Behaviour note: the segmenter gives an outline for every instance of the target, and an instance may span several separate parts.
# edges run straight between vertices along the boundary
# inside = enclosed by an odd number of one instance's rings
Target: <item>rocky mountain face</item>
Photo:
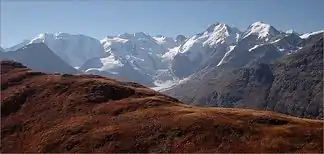
[[[81,73],[81,72],[72,67],[58,56],[52,51],[43,43],[33,43],[28,45],[27,45],[15,51],[7,52],[0,52],[0,60],[14,60],[23,64],[37,71],[40,71],[48,73],[59,73],[74,74]]]
[[[185,83],[163,92],[167,94],[178,98],[185,102],[192,104],[206,106],[235,107],[252,108],[269,110],[292,115],[302,117],[323,119],[323,42],[324,32],[308,38],[302,42],[298,41],[294,43],[300,43],[305,45],[301,50],[295,53],[285,56],[279,60],[271,64],[264,63],[268,60],[262,61],[258,61],[248,67],[233,70],[229,69],[222,70],[225,65],[217,67],[212,67],[206,70]],[[280,54],[271,51],[276,51],[272,45],[259,48],[265,55],[268,53],[274,57],[269,59],[277,59]],[[233,65],[229,67],[237,67],[232,64],[239,64],[240,67],[247,63],[243,58],[248,56],[238,55],[236,59],[242,61],[234,63],[229,61],[227,63]],[[266,59],[272,56],[264,56]],[[236,58],[232,56],[231,59]]]
[[[20,63],[9,61],[1,61],[1,153],[105,153],[196,153],[200,152],[213,153],[272,153],[276,152],[295,153],[323,153],[323,121],[298,118],[271,112],[246,109],[203,108],[185,105],[175,99],[138,84],[129,82],[121,82],[116,80],[94,75],[71,75],[47,74],[30,70]],[[256,71],[256,81],[268,83],[271,78],[263,77],[269,75]],[[303,64],[313,62],[307,60],[317,60],[309,57],[296,63],[298,69],[309,69]],[[260,71],[264,71],[268,65],[261,65]],[[287,68],[285,64],[279,68]],[[257,78],[259,73],[261,73],[261,77]]]

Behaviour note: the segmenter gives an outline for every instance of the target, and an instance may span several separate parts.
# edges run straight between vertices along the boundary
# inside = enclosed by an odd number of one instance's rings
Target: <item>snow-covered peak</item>
[[[321,31],[309,32],[311,33],[306,33],[300,36],[300,38],[305,39],[311,36],[312,35],[321,34],[319,33],[324,33],[324,30],[319,30]]]
[[[228,25],[221,23],[215,23],[207,28],[204,32],[197,35],[195,35],[186,40],[186,42],[179,48],[180,52],[180,53],[184,53],[188,52],[189,53],[194,54],[194,52],[203,52],[204,48],[206,49],[209,48],[213,48],[220,44],[225,44],[230,45],[236,43],[240,37],[241,32],[236,28],[228,26]]]
[[[228,46],[236,44],[239,39],[241,35],[241,33],[237,28],[229,26],[223,23],[216,23],[214,24],[209,26],[206,30],[201,33],[194,35],[188,39],[179,47],[178,51],[170,50],[169,52],[171,53],[164,54],[173,57],[175,57],[175,61],[177,60],[175,54],[177,55],[181,55],[180,57],[186,56],[189,60],[189,61],[194,62],[197,67],[199,67],[205,64],[211,56],[211,55],[218,54],[223,54],[224,51],[227,47]]]
[[[288,30],[284,33],[290,34],[295,33],[295,31],[291,29],[289,30]]]
[[[100,41],[105,51],[112,58],[113,56],[116,60],[120,60],[123,63],[129,63],[134,66],[134,69],[142,71],[149,74],[154,74],[158,68],[162,67],[161,57],[167,50],[175,45],[175,42],[173,38],[162,36],[158,36],[152,37],[147,34],[139,32],[140,33],[135,33],[131,34],[127,33],[111,37],[110,35],[106,37]],[[109,64],[108,62],[104,66]]]
[[[207,32],[211,32],[214,31],[215,27],[221,23],[216,22],[213,24],[209,25],[207,29],[206,30]]]
[[[266,25],[267,26],[271,26],[263,21],[257,21],[253,23],[250,25],[252,27]]]
[[[44,42],[49,36],[47,35],[53,35],[51,34],[44,33],[40,34],[36,36],[30,40],[29,41],[28,45],[29,44],[33,42],[35,42],[35,44],[37,40],[37,43],[42,42]]]
[[[228,44],[232,44],[237,42],[240,36],[240,32],[241,33],[237,28],[231,27],[227,25],[222,23],[223,24],[218,24],[214,26],[212,32],[209,28],[210,31],[205,31],[201,37],[205,37],[208,38],[204,44],[206,44],[206,43],[212,46],[216,44],[220,44],[224,43]]]
[[[82,65],[87,60],[95,57],[99,57],[103,56],[104,52],[99,40],[83,35],[76,35],[65,33],[60,32],[56,33],[43,33],[36,36],[31,39],[26,40],[19,44],[14,46],[7,49],[5,50],[10,51],[14,51],[18,49],[27,45],[35,43],[39,43],[41,42],[45,44],[54,52],[60,57],[72,66],[74,67],[78,67]]]
[[[218,24],[214,24],[207,29],[206,32],[219,32],[220,30],[227,31],[231,31],[231,29],[235,29],[235,30],[239,31],[238,29],[231,27],[226,24],[222,23],[216,23]]]
[[[259,38],[257,39],[262,39],[267,37],[270,36],[275,36],[281,33],[272,26],[261,21],[257,21],[249,26],[247,30],[244,32],[243,37],[244,38],[245,38],[251,35],[255,35]]]

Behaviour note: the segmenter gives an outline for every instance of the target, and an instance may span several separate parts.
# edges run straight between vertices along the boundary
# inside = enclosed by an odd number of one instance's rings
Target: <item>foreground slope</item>
[[[269,112],[241,109],[203,108],[189,106],[185,105],[173,98],[164,95],[134,83],[121,82],[114,80],[92,75],[82,75],[78,76],[68,75],[49,75],[32,71],[18,63],[4,60],[1,64],[1,152],[323,152],[323,121],[302,119]]]
[[[205,106],[234,107],[238,107],[262,109],[269,110],[296,116],[323,119],[323,41],[324,33],[315,35],[304,41],[305,45],[299,52],[284,57],[271,64],[257,63],[251,67],[237,69],[232,71],[228,70],[222,72],[219,68],[212,70],[207,70],[205,74],[199,74],[201,78],[195,78],[185,83],[164,92],[181,100],[188,103]]]

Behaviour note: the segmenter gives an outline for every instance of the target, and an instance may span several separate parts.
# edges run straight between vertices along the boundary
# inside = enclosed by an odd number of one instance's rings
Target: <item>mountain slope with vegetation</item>
[[[47,74],[32,71],[21,64],[11,61],[1,61],[1,152],[104,152],[118,152],[122,153],[131,152],[172,152],[176,153],[193,152],[314,152],[323,153],[323,121],[298,118],[271,112],[246,109],[207,108],[188,106],[173,98],[167,96],[135,83],[118,81],[94,75],[71,75]]]

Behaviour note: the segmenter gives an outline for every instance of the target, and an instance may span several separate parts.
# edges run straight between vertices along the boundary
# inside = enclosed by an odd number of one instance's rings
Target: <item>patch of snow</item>
[[[121,67],[123,66],[122,62],[117,59],[114,59],[116,58],[112,55],[104,58],[100,58],[100,60],[103,65],[99,70],[101,71],[105,71],[115,68]]]
[[[188,81],[189,81],[190,77],[191,76],[184,78],[180,80],[179,80],[178,84],[182,84]]]
[[[249,49],[248,51],[250,52],[255,49],[259,47],[260,46],[262,46],[262,44],[258,45],[256,45]]]
[[[294,33],[294,30],[290,29],[291,30],[288,30],[284,33],[290,34]]]
[[[100,68],[90,68],[86,70],[85,69],[85,73],[87,73],[93,71],[100,71]]]
[[[150,88],[154,90],[157,91],[171,87],[176,84],[177,81],[173,80],[168,80],[164,82],[159,81],[155,81],[154,84],[157,86],[155,87]]]
[[[169,49],[169,51],[162,55],[162,58],[170,60],[173,60],[174,58],[177,54],[179,50],[180,46],[176,47],[175,47],[171,49]]]
[[[189,81],[190,77],[191,76],[181,79],[168,80],[164,82],[155,81],[157,82],[153,83],[157,86],[155,87],[151,87],[152,90],[153,88],[153,90],[161,92],[171,89],[176,86],[184,83],[188,81]]]
[[[109,73],[114,74],[115,75],[120,73],[116,72],[109,71]]]
[[[169,49],[174,47],[174,45],[175,47],[177,43],[176,40],[170,37],[160,36],[162,35],[158,36],[153,37],[153,38],[156,42],[157,43],[161,45],[166,49]]]
[[[232,50],[234,50],[235,46],[229,46],[229,52],[228,50],[217,65],[218,66],[219,66],[224,63],[225,58],[227,57]]]
[[[282,39],[278,39],[269,43],[273,44],[271,43],[276,43],[280,41]]]
[[[324,33],[324,30],[322,30],[318,31],[309,33],[306,33],[300,36],[300,38],[305,39],[311,36],[311,35],[315,35],[320,33]]]

